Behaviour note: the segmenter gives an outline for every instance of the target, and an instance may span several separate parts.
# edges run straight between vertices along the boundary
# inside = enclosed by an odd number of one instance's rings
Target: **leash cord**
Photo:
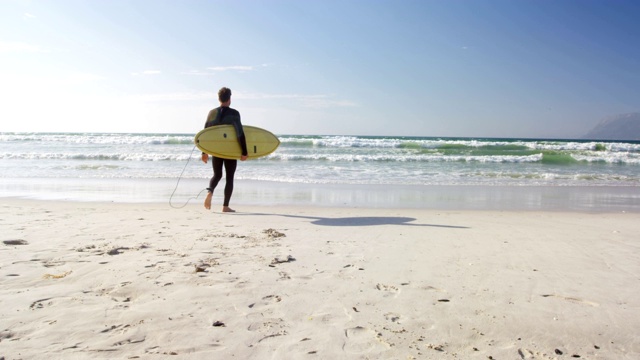
[[[183,208],[187,205],[190,200],[196,199],[201,195],[203,191],[207,190],[208,189],[204,189],[201,191],[194,197],[189,198],[182,206],[174,206],[172,203],[172,199],[179,185],[181,179],[188,165],[196,147],[196,145],[195,144],[181,173],[177,180],[176,185],[169,199],[169,205],[173,208],[179,209]]]

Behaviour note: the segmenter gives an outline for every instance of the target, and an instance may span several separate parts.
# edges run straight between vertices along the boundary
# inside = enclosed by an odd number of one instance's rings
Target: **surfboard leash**
[[[182,206],[174,206],[172,203],[172,199],[179,185],[181,179],[185,171],[196,148],[195,144],[192,150],[182,171],[177,180],[176,185],[169,199],[169,205],[173,208],[179,209],[183,208],[187,205],[189,201],[193,199],[197,199],[205,190],[208,190],[206,188],[202,190],[194,197],[189,198]]]

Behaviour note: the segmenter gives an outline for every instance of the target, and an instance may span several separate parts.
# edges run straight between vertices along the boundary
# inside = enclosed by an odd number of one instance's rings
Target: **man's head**
[[[230,101],[231,95],[232,94],[230,89],[226,87],[222,87],[218,92],[218,96],[220,104],[221,103],[225,103],[229,101]]]

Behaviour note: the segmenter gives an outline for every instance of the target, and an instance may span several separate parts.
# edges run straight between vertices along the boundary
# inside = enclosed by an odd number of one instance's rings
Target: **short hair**
[[[222,87],[218,92],[218,97],[220,102],[223,103],[229,101],[231,97],[231,93],[232,94],[230,89],[226,87]]]

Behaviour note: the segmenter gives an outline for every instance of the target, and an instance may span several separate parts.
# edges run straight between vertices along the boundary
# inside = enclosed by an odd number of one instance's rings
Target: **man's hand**
[[[243,161],[247,160],[248,156],[246,155],[242,155],[240,159],[242,161]]]
[[[205,153],[203,153],[201,157],[201,159],[205,164],[207,163],[209,158],[209,154]]]

